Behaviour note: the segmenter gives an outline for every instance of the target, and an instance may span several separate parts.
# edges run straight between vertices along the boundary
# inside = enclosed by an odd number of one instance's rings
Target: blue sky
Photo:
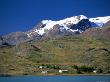
[[[72,17],[71,16],[83,14],[89,17],[105,16],[109,16],[110,14],[110,8],[109,6],[110,0],[0,0],[0,35],[2,35],[7,34],[11,32],[22,31],[26,31],[30,29],[40,21],[44,19],[58,20],[61,19],[68,17]]]

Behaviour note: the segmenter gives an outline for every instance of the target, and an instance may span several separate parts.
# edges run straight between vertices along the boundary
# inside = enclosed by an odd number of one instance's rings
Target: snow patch
[[[104,16],[106,17],[102,17],[90,18],[89,21],[94,23],[100,27],[101,27],[110,20],[110,16]]]
[[[46,24],[52,21],[53,20],[43,20],[42,23],[45,24]]]
[[[76,30],[70,29],[70,31],[75,32],[79,31],[77,28]]]

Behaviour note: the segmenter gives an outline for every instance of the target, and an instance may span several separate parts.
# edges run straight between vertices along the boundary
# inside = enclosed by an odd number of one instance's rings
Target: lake
[[[0,82],[110,82],[110,76],[106,75],[108,76],[104,75],[106,76],[21,76],[7,77],[0,77]]]

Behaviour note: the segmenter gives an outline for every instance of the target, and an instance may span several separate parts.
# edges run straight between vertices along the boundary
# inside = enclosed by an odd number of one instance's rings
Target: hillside
[[[101,69],[101,73],[110,73],[110,63],[109,65],[110,59],[110,27],[105,27],[107,28],[99,29],[87,29],[86,31],[79,35],[70,35],[59,38],[48,39],[36,41],[31,41],[23,43],[18,44],[14,46],[7,45],[3,46],[0,47],[0,74],[4,74],[19,75],[26,74],[33,75],[31,74],[40,75],[39,71],[41,71],[41,69],[39,69],[39,66],[43,64],[44,65],[54,66],[55,65],[59,66],[59,68],[54,70],[62,69],[73,70],[75,70],[74,66],[79,66],[93,67],[94,69],[95,70],[100,71]],[[43,70],[52,70],[55,68],[51,68],[49,67],[45,69]],[[77,73],[75,72],[71,73],[73,74]],[[85,72],[83,73],[87,73],[89,72]],[[56,74],[55,72],[54,76]]]

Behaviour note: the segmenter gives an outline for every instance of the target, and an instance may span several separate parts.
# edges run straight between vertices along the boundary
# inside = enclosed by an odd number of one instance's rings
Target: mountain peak
[[[59,24],[62,24],[68,22],[74,23],[79,21],[75,21],[77,20],[88,19],[87,17],[83,15],[79,15],[79,16],[68,17],[62,20],[57,21],[47,20],[42,20],[43,25],[44,24],[46,24],[50,23],[55,22]]]
[[[42,24],[46,24],[45,25],[44,27],[37,30],[37,32],[39,35],[43,35],[45,32],[45,30],[48,30],[53,29],[54,26],[57,25],[63,26],[67,31],[68,27],[67,26],[72,24],[76,24],[83,19],[89,19],[87,17],[83,15],[78,15],[80,16],[75,16],[63,19],[63,20],[56,21],[48,20],[42,20]]]

